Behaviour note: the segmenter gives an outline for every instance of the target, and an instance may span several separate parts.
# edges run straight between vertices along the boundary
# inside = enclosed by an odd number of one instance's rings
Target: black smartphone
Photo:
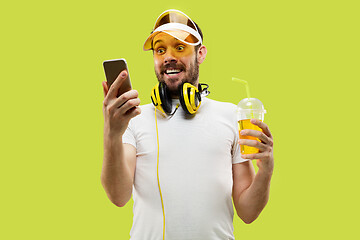
[[[126,92],[132,89],[130,79],[129,73],[126,60],[123,58],[119,59],[109,60],[103,61],[103,65],[107,81],[107,85],[109,89],[112,84],[123,70],[127,70],[128,75],[127,76],[127,77],[120,87],[118,92],[117,97]]]

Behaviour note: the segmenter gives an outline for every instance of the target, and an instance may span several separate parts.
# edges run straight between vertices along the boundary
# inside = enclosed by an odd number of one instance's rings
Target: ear
[[[198,50],[198,52],[197,59],[199,64],[201,64],[205,59],[207,52],[207,48],[203,45],[202,44]]]

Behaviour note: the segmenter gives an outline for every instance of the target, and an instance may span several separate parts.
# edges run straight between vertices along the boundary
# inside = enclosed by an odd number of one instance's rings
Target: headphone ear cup
[[[184,96],[183,89],[184,83],[183,83],[179,86],[178,90],[179,94],[179,100],[183,110],[188,114],[190,114],[190,112],[189,112],[184,100]]]
[[[154,106],[157,107],[159,106],[158,96],[157,91],[158,87],[158,83],[156,86],[154,86],[151,92],[151,100]]]
[[[165,113],[169,115],[172,111],[172,101],[171,96],[165,83],[161,82],[159,84],[159,94],[161,102],[161,105]]]
[[[200,93],[195,86],[194,86],[189,83],[182,83],[179,87],[179,95],[180,103],[184,111],[188,114],[195,114],[199,107],[201,103],[201,97]]]
[[[158,84],[154,86],[151,92],[151,100],[156,109],[157,109],[162,112],[165,113],[162,107],[162,103],[160,98],[159,89],[159,82]]]

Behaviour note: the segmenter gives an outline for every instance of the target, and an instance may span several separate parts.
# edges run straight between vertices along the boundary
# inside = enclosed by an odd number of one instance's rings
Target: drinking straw
[[[250,91],[248,82],[246,80],[240,79],[233,77],[232,76],[232,81],[240,82],[241,83],[245,85],[247,95],[248,101],[249,103],[250,101]],[[253,111],[251,111],[251,114],[252,118],[254,118]],[[250,105],[251,110],[252,110],[252,105]]]
[[[232,80],[238,82],[239,82],[245,85],[246,89],[247,97],[248,97],[248,101],[250,101],[250,97],[251,99],[250,94],[249,85],[247,81],[245,80],[240,79],[233,77],[232,76]]]

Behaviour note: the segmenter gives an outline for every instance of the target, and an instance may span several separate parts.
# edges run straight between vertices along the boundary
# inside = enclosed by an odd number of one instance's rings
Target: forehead
[[[159,32],[153,39],[153,48],[157,43],[168,44],[182,44],[187,45],[187,44],[168,34],[163,32]]]

